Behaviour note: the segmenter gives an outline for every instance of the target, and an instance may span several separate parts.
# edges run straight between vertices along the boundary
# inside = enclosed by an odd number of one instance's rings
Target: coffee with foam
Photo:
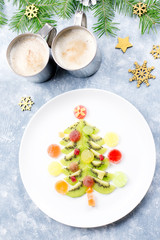
[[[38,73],[44,68],[48,61],[49,55],[49,51],[43,40],[39,37],[38,36],[26,35],[28,36],[23,36],[15,42],[10,52],[10,63],[11,65],[13,70],[18,74],[25,76],[30,76],[34,75]]]
[[[95,40],[91,34],[86,30],[82,28],[72,28],[74,29],[69,29],[63,32],[60,35],[57,39],[54,48],[54,52],[55,58],[57,62],[61,67],[65,69],[72,70],[80,69],[86,66],[91,62],[95,55],[96,51],[96,44]]]

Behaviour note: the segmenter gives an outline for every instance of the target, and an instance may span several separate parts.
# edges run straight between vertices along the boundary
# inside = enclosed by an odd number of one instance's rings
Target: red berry
[[[75,130],[71,132],[69,136],[70,140],[74,142],[76,142],[80,140],[80,132],[76,130]]]
[[[84,186],[88,187],[92,187],[94,183],[94,181],[92,177],[90,176],[85,176],[83,180],[83,182]]]
[[[120,151],[116,149],[115,149],[111,151],[110,151],[108,155],[109,161],[113,163],[119,163],[122,157],[122,155]]]
[[[79,119],[83,119],[86,115],[87,111],[85,107],[81,105],[77,105],[79,106],[75,107],[74,112],[75,117]]]
[[[72,182],[75,182],[77,180],[75,176],[71,176],[70,178]]]
[[[99,158],[102,162],[104,160],[104,156],[103,155],[99,155]]]
[[[75,149],[74,151],[74,155],[79,155],[80,151],[79,149]]]

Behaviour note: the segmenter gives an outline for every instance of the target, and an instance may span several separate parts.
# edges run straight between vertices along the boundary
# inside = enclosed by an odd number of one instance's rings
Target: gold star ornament
[[[121,49],[123,52],[124,54],[126,52],[127,48],[134,46],[129,42],[129,37],[123,38],[118,37],[118,43],[115,48]]]
[[[32,106],[34,103],[31,98],[32,97],[22,97],[20,103],[18,104],[21,108],[22,111],[28,111],[26,110],[30,111]]]
[[[153,66],[149,68],[147,68],[147,61],[144,61],[143,65],[141,67],[137,62],[133,63],[135,64],[135,69],[133,70],[129,69],[128,72],[132,73],[134,76],[128,80],[131,81],[131,82],[135,80],[137,81],[137,86],[139,89],[140,85],[144,82],[148,87],[150,85],[148,81],[148,80],[152,78],[153,79],[157,78],[151,74],[151,72],[154,68]]]

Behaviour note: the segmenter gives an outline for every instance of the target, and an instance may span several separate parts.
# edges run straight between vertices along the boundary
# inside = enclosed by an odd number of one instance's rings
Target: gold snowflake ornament
[[[150,52],[153,56],[155,59],[160,59],[160,45],[153,45],[153,48],[151,52]]]
[[[32,5],[26,6],[26,10],[25,14],[29,20],[38,16],[37,15],[39,9],[37,7],[36,8],[34,4],[30,4]]]
[[[147,68],[147,61],[144,61],[143,65],[141,67],[137,62],[133,63],[135,64],[135,70],[133,70],[129,69],[128,72],[132,73],[134,76],[133,77],[129,79],[129,81],[133,81],[136,80],[137,82],[137,87],[141,87],[140,86],[143,82],[148,86],[150,85],[148,81],[148,80],[152,78],[153,79],[157,78],[151,74],[151,72],[154,68],[153,66],[149,68]]]
[[[32,106],[34,103],[31,98],[32,97],[22,97],[20,103],[18,104],[21,108],[22,111],[26,111],[26,110],[30,111]]]
[[[135,5],[133,5],[133,14],[135,14],[139,16],[140,17],[147,12],[147,4],[145,4],[141,2],[140,2]]]

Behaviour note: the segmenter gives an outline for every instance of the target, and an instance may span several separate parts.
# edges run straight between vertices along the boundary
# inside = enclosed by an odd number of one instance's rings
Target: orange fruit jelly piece
[[[52,144],[48,147],[47,151],[50,157],[55,158],[59,156],[61,152],[61,151],[60,147],[56,144]]]
[[[95,202],[94,199],[89,199],[88,201],[88,205],[91,206],[95,206]]]
[[[86,191],[88,193],[94,192],[93,191],[93,190],[90,186]]]
[[[94,200],[92,192],[88,192],[90,193],[87,193],[88,201],[88,205],[91,206],[95,206],[95,200]]]
[[[56,181],[55,187],[56,191],[61,194],[66,194],[68,191],[68,185],[65,181],[61,180],[57,182]]]

